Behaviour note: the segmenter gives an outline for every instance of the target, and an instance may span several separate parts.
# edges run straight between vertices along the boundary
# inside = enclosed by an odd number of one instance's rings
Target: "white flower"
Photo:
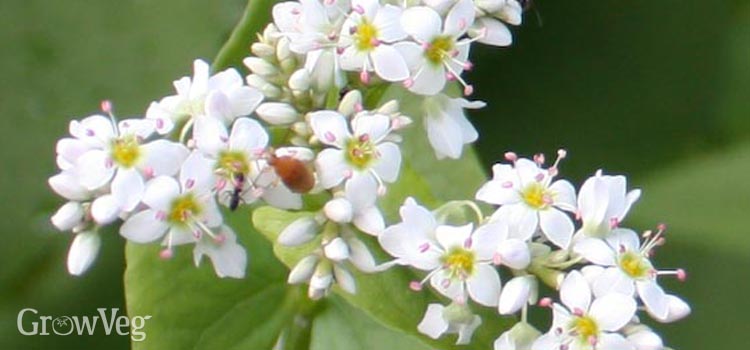
[[[480,317],[472,313],[465,304],[452,302],[448,307],[435,303],[429,304],[424,316],[418,327],[419,332],[428,336],[433,339],[437,339],[444,334],[458,334],[456,345],[462,345],[469,344],[474,331],[480,326],[482,322]]]
[[[409,70],[401,54],[390,44],[405,38],[406,34],[399,23],[403,11],[398,7],[391,5],[381,5],[378,0],[352,0],[352,9],[342,27],[338,46],[341,51],[340,62],[342,70],[361,71],[360,78],[365,83],[369,83],[369,72],[374,70],[378,76],[387,81],[400,81],[406,79],[409,75]]]
[[[472,68],[468,58],[471,40],[467,39],[461,40],[467,30],[474,23],[475,11],[474,6],[471,0],[459,0],[448,13],[444,22],[438,13],[431,8],[423,6],[410,7],[404,11],[401,20],[402,28],[418,43],[408,42],[401,42],[394,45],[402,54],[412,73],[411,77],[404,81],[404,85],[411,91],[423,95],[433,95],[441,91],[445,85],[446,81],[456,79],[464,86],[464,93],[469,96],[473,89],[471,85],[467,85],[460,75],[466,69]]]
[[[244,248],[236,242],[236,236],[232,229],[226,225],[222,225],[217,232],[217,236],[222,238],[218,240],[202,235],[197,241],[194,250],[194,262],[196,266],[200,266],[200,263],[204,255],[208,256],[212,262],[216,273],[218,277],[244,278],[247,264],[247,256]]]
[[[589,284],[579,271],[572,271],[565,278],[560,289],[560,294],[563,305],[555,303],[553,307],[553,323],[549,332],[541,337],[531,347],[536,350],[558,350],[562,348],[573,350],[634,350],[635,348],[625,337],[617,332],[623,329],[635,314],[637,305],[631,297],[617,293],[611,293],[593,300]]]
[[[663,271],[656,270],[648,258],[652,250],[661,240],[661,231],[642,244],[634,231],[623,229],[615,229],[606,239],[592,238],[585,238],[579,241],[574,245],[573,250],[592,263],[606,267],[595,276],[591,273],[586,274],[593,279],[592,288],[594,295],[601,296],[614,292],[632,296],[637,292],[647,309],[656,319],[665,320],[669,314],[669,301],[668,296],[657,283],[657,275],[676,275],[681,279],[685,277],[683,270]]]
[[[478,133],[472,124],[468,121],[464,112],[465,107],[475,109],[484,107],[486,103],[479,101],[468,101],[462,98],[451,98],[443,93],[426,97],[423,102],[424,118],[424,122],[430,144],[434,150],[438,159],[442,159],[446,157],[454,159],[460,158],[464,145],[476,141],[478,137]]]
[[[418,289],[429,279],[433,288],[445,296],[457,301],[465,300],[467,292],[470,298],[480,304],[487,306],[497,306],[501,288],[501,282],[498,274],[493,265],[493,259],[497,256],[498,236],[496,231],[484,226],[473,232],[473,225],[456,226],[438,225],[433,215],[425,208],[420,206],[409,197],[399,211],[403,222],[387,228],[379,237],[379,242],[386,252],[397,258],[398,263],[412,266],[421,270],[430,271],[422,282],[413,282],[411,288]]]
[[[557,173],[557,164],[564,155],[564,151],[560,151],[558,160],[548,169],[540,168],[541,158],[537,158],[539,163],[526,159],[515,159],[515,155],[509,153],[508,158],[513,161],[514,165],[502,164],[493,165],[493,179],[482,186],[476,195],[476,199],[500,206],[491,219],[506,222],[510,225],[515,238],[528,239],[540,228],[545,237],[558,246],[564,249],[568,247],[571,241],[574,229],[572,219],[562,211],[575,212],[575,191],[572,185],[566,180],[552,181]]]
[[[351,120],[351,133],[345,117],[335,111],[320,111],[309,114],[310,124],[316,137],[324,144],[332,147],[325,149],[318,154],[315,165],[322,187],[331,188],[338,185],[343,181],[352,181],[361,176],[372,176],[379,185],[378,191],[382,192],[384,188],[383,182],[393,182],[397,179],[401,162],[401,155],[398,145],[385,139],[391,131],[391,119],[387,116],[380,114],[360,113]],[[354,183],[366,183],[360,181]]]
[[[469,31],[469,35],[476,38],[478,42],[495,46],[509,46],[512,42],[512,35],[505,23],[513,25],[520,25],[522,19],[523,7],[515,0],[475,0],[475,4],[479,11],[478,12],[486,14],[478,17],[473,26]]]
[[[613,229],[617,227],[624,219],[633,203],[640,197],[642,191],[638,189],[627,192],[627,179],[623,176],[611,176],[605,175],[599,170],[596,175],[586,180],[580,190],[578,198],[578,214],[581,218],[583,223],[580,232],[587,236],[604,237]]]
[[[148,178],[161,175],[174,175],[188,152],[184,146],[165,140],[158,140],[148,143],[143,143],[145,139],[153,133],[154,127],[152,121],[133,119],[124,120],[115,125],[112,119],[99,115],[94,115],[79,121],[71,121],[70,132],[74,138],[64,139],[59,142],[68,146],[58,145],[58,160],[64,162],[64,173],[72,174],[67,181],[77,180],[86,191],[104,193],[92,201],[91,214],[96,223],[103,224],[112,222],[123,212],[131,212],[139,203],[144,190],[144,177]],[[69,183],[66,187],[71,188],[76,186]]]
[[[240,189],[240,198],[243,204],[249,204],[260,198],[274,206],[286,209],[299,209],[302,205],[301,195],[292,192],[281,182],[268,164],[265,158],[267,152],[269,139],[267,132],[257,121],[249,118],[238,118],[234,123],[229,136],[223,123],[214,118],[201,117],[196,120],[194,131],[195,142],[198,149],[205,155],[213,161],[213,168],[219,179],[217,186],[219,201],[228,206],[236,189]]]
[[[177,94],[165,97],[158,102],[152,102],[146,113],[146,118],[155,121],[156,131],[160,134],[166,134],[172,131],[176,123],[184,121],[190,122],[199,116],[210,116],[229,124],[237,117],[251,114],[264,97],[258,90],[244,85],[243,80],[239,73],[233,68],[211,75],[209,64],[202,60],[195,60],[193,64],[194,70],[193,77],[184,77],[173,82]]]
[[[78,276],[81,275],[87,271],[93,263],[98,255],[101,245],[101,238],[97,232],[89,231],[84,231],[76,235],[69,249],[67,259],[67,267],[70,274]]]
[[[372,194],[377,192],[377,183],[372,176],[360,176],[354,178],[346,183],[344,190],[343,196],[335,198],[326,203],[324,207],[324,211],[327,217],[332,220],[339,223],[352,223],[359,229],[366,233],[373,235],[378,235],[385,228],[384,219],[382,214],[376,205],[377,197]]]
[[[172,246],[197,241],[204,233],[220,242],[223,238],[212,231],[222,225],[222,217],[215,202],[212,190],[215,182],[213,172],[213,162],[198,152],[193,152],[183,164],[179,176],[179,182],[173,178],[165,176],[156,177],[148,182],[143,198],[143,202],[147,208],[129,217],[121,227],[120,232],[125,238],[137,243],[145,243],[154,241],[168,233],[164,241],[167,247],[163,253],[164,257],[170,257]]]
[[[494,344],[494,350],[533,350],[532,345],[535,340],[539,338],[541,334],[536,328],[525,322],[518,322],[509,330],[505,332],[498,338],[496,340]]]

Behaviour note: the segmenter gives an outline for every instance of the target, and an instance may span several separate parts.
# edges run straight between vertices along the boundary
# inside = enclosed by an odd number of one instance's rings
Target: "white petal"
[[[632,334],[627,335],[627,341],[635,346],[635,349],[640,350],[663,350],[664,346],[661,338],[655,333],[649,330],[642,330]]]
[[[312,128],[315,135],[322,143],[340,148],[345,148],[347,140],[351,137],[347,123],[344,117],[338,113],[333,111],[319,111],[308,114],[311,128]]]
[[[507,224],[500,222],[491,222],[477,228],[472,237],[473,242],[472,247],[475,252],[477,259],[486,261],[492,259],[495,253],[496,253],[501,241],[507,237]]]
[[[551,208],[546,210],[540,211],[540,226],[542,231],[549,240],[556,245],[564,249],[567,249],[571,242],[574,228],[571,218],[561,211],[554,208]]]
[[[470,240],[473,228],[473,224],[467,224],[462,226],[454,226],[442,225],[437,227],[435,233],[437,239],[441,246],[447,251],[454,247],[465,248],[469,248],[472,243]]]
[[[375,25],[378,30],[378,39],[385,42],[390,43],[404,39],[407,35],[401,26],[400,19],[402,15],[402,8],[388,4],[387,4],[379,9],[373,21],[373,25]]]
[[[205,116],[222,122],[223,123],[228,123],[233,120],[232,109],[228,96],[220,91],[214,90],[210,91],[205,101]]]
[[[300,194],[294,193],[281,183],[277,186],[268,188],[263,192],[262,199],[272,206],[283,209],[301,209],[303,204],[302,199]],[[248,196],[252,195],[252,191],[248,191]]]
[[[531,255],[528,246],[525,241],[518,239],[509,239],[500,243],[497,249],[497,252],[500,256],[502,264],[514,269],[525,269],[531,263]]]
[[[337,185],[343,181],[346,172],[350,169],[344,158],[343,150],[328,148],[320,152],[316,160],[315,165],[321,186],[325,188],[331,188]]]
[[[70,138],[63,138],[58,141],[56,145],[56,152],[58,156],[68,164],[70,165],[74,164],[81,155],[86,153],[91,147],[83,141],[78,139]]]
[[[596,320],[597,324],[602,330],[614,332],[619,330],[627,324],[632,319],[635,314],[637,306],[635,300],[631,297],[616,293],[612,293],[595,299],[591,305],[590,316]]]
[[[658,321],[663,322],[669,323],[672,322],[677,321],[685,317],[691,313],[691,309],[689,305],[683,300],[676,296],[672,295],[667,295],[668,312],[666,317],[662,318],[657,317],[653,314],[650,315]]]
[[[618,293],[629,296],[633,296],[635,292],[635,284],[633,280],[622,272],[618,267],[612,267],[604,270],[596,279],[592,285],[592,290],[595,296],[602,296],[611,293]]]
[[[373,167],[376,172],[384,182],[395,182],[398,178],[402,159],[399,147],[395,144],[390,142],[380,143],[376,148],[380,156],[377,160]]]
[[[196,147],[205,154],[214,157],[216,157],[221,150],[227,148],[228,137],[226,128],[223,122],[217,118],[209,116],[199,116],[194,119],[195,123],[193,127],[193,135]]]
[[[479,42],[490,45],[504,47],[512,44],[512,35],[507,26],[500,21],[493,18],[483,17],[478,19],[475,25],[485,30],[485,35],[478,39]]]
[[[448,330],[449,324],[443,317],[444,306],[439,304],[429,304],[424,317],[417,327],[419,332],[428,336],[433,339],[437,339]]]
[[[377,199],[377,192],[378,184],[373,176],[365,175],[358,175],[352,177],[345,185],[345,196],[351,204],[355,212],[359,212],[374,207]]]
[[[615,251],[601,239],[595,238],[583,238],[575,243],[573,247],[574,252],[581,255],[587,260],[595,264],[606,266],[615,266]]]
[[[584,312],[588,309],[591,302],[591,293],[589,285],[581,273],[574,270],[567,274],[560,287],[560,296],[563,303],[571,310],[578,309]]]
[[[448,13],[446,17],[444,26],[445,26],[443,33],[454,37],[458,37],[465,33],[473,23],[475,16],[475,9],[472,0],[459,0]]]
[[[458,159],[461,155],[464,143],[460,128],[453,118],[444,113],[428,114],[424,121],[430,143],[439,158],[447,157],[454,159]]]
[[[82,185],[89,190],[95,190],[104,186],[111,180],[116,169],[112,163],[112,161],[107,153],[101,150],[90,150],[81,156],[78,160],[77,168],[80,176],[79,180]]]
[[[561,344],[557,337],[552,333],[548,333],[539,338],[532,344],[531,349],[538,350],[559,350]]]
[[[152,209],[159,210],[166,212],[169,208],[173,199],[174,199],[180,194],[179,185],[175,179],[167,176],[160,176],[153,179],[148,182],[143,197],[142,201]]]
[[[91,213],[95,222],[101,225],[112,223],[117,219],[120,212],[120,207],[116,198],[112,195],[104,195],[93,201],[91,208]]]
[[[522,307],[528,303],[532,292],[532,289],[535,288],[536,280],[533,276],[518,276],[510,280],[503,288],[499,298],[498,307],[498,312],[502,315],[509,315],[518,312]]]
[[[56,213],[51,217],[51,221],[54,226],[61,231],[67,231],[72,229],[81,223],[85,214],[83,207],[79,202],[71,202],[66,203],[56,211]]]
[[[92,194],[80,184],[74,170],[68,170],[53,176],[48,179],[48,183],[54,192],[69,200],[82,201],[89,199]]]
[[[494,267],[486,264],[478,264],[473,276],[466,281],[468,292],[472,300],[473,300],[482,305],[492,307],[497,306],[500,295],[501,285],[500,277]]]
[[[136,170],[130,169],[120,169],[115,176],[112,182],[111,189],[112,195],[116,201],[117,205],[122,211],[129,212],[133,210],[140,203],[145,190],[145,185],[142,177]]]
[[[145,155],[144,163],[140,165],[142,169],[146,168],[150,168],[154,176],[166,175],[167,176],[172,176],[176,175],[185,159],[187,158],[189,151],[184,145],[166,140],[157,140],[140,146]]]
[[[215,184],[213,166],[213,161],[205,157],[201,153],[193,151],[184,162],[181,167],[179,178],[181,187],[183,192],[188,191],[192,191],[198,193],[207,193],[212,190]]]
[[[613,247],[610,249],[618,249],[624,248],[626,251],[639,253],[641,243],[638,235],[635,231],[628,229],[619,228],[611,231],[606,240],[610,247]]]
[[[120,234],[127,239],[137,243],[149,243],[157,240],[162,236],[169,227],[166,222],[157,219],[157,211],[152,209],[148,209],[135,214],[126,220],[120,229]]]
[[[354,218],[353,222],[356,227],[366,233],[377,236],[385,229],[385,224],[384,219],[382,214],[378,208],[373,206],[366,209],[359,211]]]
[[[597,349],[606,350],[635,350],[634,345],[619,334],[603,334],[599,337],[597,345]]]
[[[265,149],[269,141],[269,137],[264,128],[255,120],[248,118],[239,118],[234,123],[229,140],[229,148],[234,151],[244,151],[249,153],[255,151]]]
[[[355,117],[352,121],[352,128],[354,137],[358,138],[362,136],[367,135],[369,139],[376,143],[386,136],[390,130],[391,122],[390,118],[388,116],[381,114],[362,114]]]
[[[121,135],[133,135],[145,140],[147,138],[155,131],[155,123],[153,120],[143,119],[127,119],[119,122],[118,127],[119,131]]]
[[[386,81],[395,82],[404,80],[409,77],[409,71],[403,57],[396,49],[386,44],[381,44],[370,53],[371,57],[376,74]]]
[[[551,184],[549,190],[554,193],[553,197],[554,199],[554,203],[553,205],[561,209],[572,212],[576,212],[576,197],[575,190],[572,184],[565,180],[558,180]]]
[[[422,95],[434,95],[442,91],[446,84],[445,69],[443,65],[432,66],[434,65],[425,61],[420,74],[415,78],[413,85],[408,89],[413,92]]]
[[[424,42],[429,42],[436,36],[440,34],[442,25],[442,21],[438,13],[427,7],[417,6],[406,9],[401,16],[401,24],[404,31],[419,41]]]
[[[249,87],[244,86],[239,88],[232,90],[228,95],[230,101],[233,117],[244,116],[251,114],[263,100],[263,95],[259,90]]]
[[[194,260],[197,267],[203,255],[207,255],[211,260],[217,277],[244,278],[247,264],[247,254],[244,248],[236,242],[236,236],[232,230],[227,226],[223,226],[218,233],[223,235],[224,239],[221,243],[217,243],[211,239],[204,239],[199,241],[194,248]]]
[[[99,236],[96,232],[90,232],[88,231],[77,234],[69,249],[67,259],[67,268],[70,274],[78,276],[81,275],[88,270],[98,255],[101,244],[101,240]]]
[[[348,223],[352,221],[353,217],[353,210],[352,205],[350,201],[344,198],[339,197],[328,201],[324,206],[323,211],[327,218],[334,222],[339,223]]]
[[[650,314],[653,314],[655,319],[664,319],[668,316],[669,308],[669,300],[661,287],[654,281],[640,281],[636,283],[636,287],[641,300],[644,303]]]

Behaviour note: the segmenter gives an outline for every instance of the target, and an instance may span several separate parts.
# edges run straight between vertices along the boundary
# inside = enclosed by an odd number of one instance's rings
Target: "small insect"
[[[276,156],[271,153],[268,163],[275,171],[281,180],[292,192],[299,193],[307,193],[312,189],[315,183],[315,179],[312,172],[306,163],[291,156]]]
[[[243,193],[243,189],[245,184],[245,178],[244,174],[240,173],[236,173],[233,177],[234,186],[231,195],[229,203],[229,207],[230,211],[235,211],[238,207],[242,199],[241,197]]]

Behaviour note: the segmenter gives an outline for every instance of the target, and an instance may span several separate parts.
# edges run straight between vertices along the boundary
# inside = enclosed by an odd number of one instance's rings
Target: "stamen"
[[[426,242],[419,246],[419,251],[420,253],[424,253],[428,251],[430,248],[430,244]]]
[[[507,152],[504,154],[504,158],[509,161],[511,162],[515,162],[517,159],[518,158],[516,153],[512,152]]]
[[[101,111],[105,113],[110,114],[112,113],[113,108],[112,104],[110,100],[103,100],[102,102],[101,100],[100,107]]]
[[[414,291],[416,292],[421,291],[423,286],[422,285],[419,281],[411,281],[409,285],[409,288]]]
[[[551,298],[547,297],[546,297],[539,300],[538,305],[545,308],[550,307],[553,305],[553,302]],[[560,329],[561,331],[563,330],[561,329]]]
[[[173,256],[173,252],[171,248],[167,248],[160,251],[159,256],[161,259],[166,260],[171,259]]]

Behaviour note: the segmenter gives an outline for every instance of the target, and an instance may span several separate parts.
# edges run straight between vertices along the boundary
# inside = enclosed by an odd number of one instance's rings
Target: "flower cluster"
[[[136,244],[159,243],[161,259],[170,259],[181,245],[192,245],[195,266],[207,255],[218,277],[244,278],[248,257],[240,239],[226,221],[226,214],[243,206],[260,204],[297,212],[296,218],[278,233],[276,244],[305,252],[288,274],[289,284],[307,283],[310,299],[324,298],[335,284],[348,293],[357,293],[355,271],[372,273],[402,265],[426,272],[424,278],[408,286],[417,291],[428,285],[450,302],[430,304],[418,330],[435,339],[446,333],[458,333],[457,343],[467,344],[483,320],[471,311],[470,302],[496,309],[501,316],[522,312],[521,322],[498,338],[495,349],[663,349],[661,338],[640,322],[639,309],[662,323],[686,317],[691,308],[678,297],[665,293],[656,280],[662,275],[686,276],[682,270],[656,270],[650,259],[654,249],[664,243],[664,228],[641,236],[620,226],[641,191],[626,191],[625,177],[596,174],[577,191],[570,182],[557,179],[559,162],[567,155],[562,150],[549,168],[541,154],[527,160],[507,152],[508,163],[493,166],[493,178],[478,190],[475,199],[498,208],[486,218],[476,201],[449,202],[432,212],[409,197],[400,209],[401,223],[387,225],[379,201],[398,180],[402,169],[401,130],[419,119],[437,159],[461,157],[464,146],[477,140],[479,134],[465,116],[465,110],[484,107],[484,101],[469,101],[450,92],[459,85],[467,97],[474,89],[461,75],[473,66],[469,59],[471,44],[511,45],[510,25],[520,25],[524,0],[429,0],[397,2],[382,0],[302,0],[277,3],[273,8],[273,22],[264,29],[243,62],[249,73],[245,78],[234,67],[214,73],[206,61],[194,60],[193,74],[174,81],[175,93],[150,103],[142,118],[117,121],[110,102],[102,102],[101,113],[70,122],[69,135],[57,143],[58,173],[49,179],[49,186],[67,201],[52,217],[54,227],[76,234],[68,254],[68,272],[78,276],[90,268],[100,248],[102,228],[119,223],[119,235]],[[528,308],[537,303],[554,311],[553,325],[544,336],[526,321]],[[375,102],[387,87],[420,103],[418,115],[405,116],[396,100]],[[561,304],[542,297],[540,281],[559,291]],[[378,265],[371,250],[381,248],[395,259]]]
[[[522,312],[522,320],[517,326],[502,334],[495,343],[495,350],[524,349],[663,349],[661,338],[640,322],[637,311],[642,310],[657,322],[671,322],[685,317],[691,310],[681,298],[666,293],[657,283],[660,276],[672,275],[683,281],[686,276],[683,270],[659,270],[650,260],[655,248],[665,243],[663,225],[656,232],[646,231],[641,237],[633,231],[620,226],[631,206],[640,197],[640,190],[627,191],[625,177],[605,175],[600,171],[584,182],[578,193],[570,182],[556,179],[560,160],[567,154],[561,150],[555,163],[545,169],[543,154],[530,159],[520,158],[513,153],[506,153],[507,164],[495,164],[492,178],[477,191],[476,200],[499,206],[491,216],[485,218],[477,208],[477,219],[452,222],[445,213],[456,212],[462,206],[478,207],[472,202],[452,202],[432,212],[408,198],[400,210],[402,222],[386,228],[378,239],[384,250],[395,258],[395,263],[427,272],[423,280],[412,282],[411,289],[418,291],[428,282],[433,289],[450,300],[450,305],[431,304],[417,329],[435,339],[446,333],[458,333],[458,344],[468,343],[475,328],[481,323],[481,319],[472,313],[468,301],[487,307],[495,307],[502,316]],[[553,310],[553,325],[544,336],[526,321],[527,309],[536,303]],[[540,281],[559,291],[561,303],[554,303],[551,298],[539,299]],[[503,285],[501,276],[511,276]]]

